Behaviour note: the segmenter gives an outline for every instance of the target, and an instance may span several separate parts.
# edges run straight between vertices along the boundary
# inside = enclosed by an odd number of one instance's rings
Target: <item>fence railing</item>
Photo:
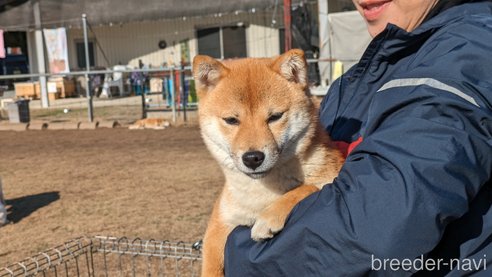
[[[0,269],[0,277],[27,276],[33,276],[37,275],[44,276],[138,276],[199,276],[201,261],[201,242],[193,243],[164,241],[121,238],[101,236],[79,238],[66,242],[59,246],[52,248],[21,261]]]
[[[148,117],[163,117],[175,124],[179,121],[184,122],[196,118],[196,114],[192,118],[188,112],[196,110],[198,99],[190,66],[153,68],[79,71],[60,74],[25,74],[0,76],[0,80],[36,80],[42,77],[48,77],[48,85],[52,84],[52,89],[48,89],[49,107],[43,107],[38,81],[32,81],[16,83],[16,91],[10,90],[10,98],[17,98],[22,97],[31,99],[29,104],[31,121],[41,121],[38,123],[63,122],[83,122],[92,117],[96,121],[117,121],[123,125]],[[321,62],[331,62],[331,60],[308,59],[310,79],[313,83],[319,84],[319,73],[317,64]],[[8,101],[8,97],[2,97],[0,90],[0,100],[3,104],[0,108],[0,118],[7,117],[4,101]],[[318,87],[312,90],[314,95],[322,95],[326,93],[326,87]],[[26,85],[28,89],[25,94],[19,92],[18,86]],[[89,81],[88,86],[86,79],[88,75]],[[90,92],[88,100],[87,88]],[[66,90],[67,85],[70,89]]]
[[[165,114],[168,119],[174,123],[179,119],[185,120],[184,111],[196,109],[197,98],[193,80],[191,76],[191,67],[165,67],[148,69],[99,70],[83,71],[60,74],[27,74],[0,76],[0,80],[25,80],[29,78],[33,80],[42,77],[49,77],[48,86],[53,85],[48,89],[49,107],[43,107],[38,81],[25,81],[15,83],[15,90],[5,91],[0,96],[4,117],[6,117],[6,105],[14,98],[26,98],[30,99],[31,120],[44,122],[85,121],[89,118],[94,118],[95,121],[113,121],[132,122],[138,119],[149,116],[150,112],[160,112]],[[89,84],[87,88],[86,76],[89,76]],[[87,89],[90,90],[90,100],[87,96]],[[93,113],[92,117],[88,113]]]

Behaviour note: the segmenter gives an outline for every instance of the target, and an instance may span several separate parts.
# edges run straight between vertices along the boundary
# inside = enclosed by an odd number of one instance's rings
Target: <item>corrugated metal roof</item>
[[[80,24],[81,15],[85,13],[92,24],[126,23],[124,22],[167,19],[224,13],[240,11],[263,10],[271,8],[275,5],[275,0],[141,0],[139,1],[131,0],[40,0],[41,18],[43,23],[53,25],[57,23],[61,25],[69,25],[77,26],[77,20]],[[19,5],[8,9],[0,13],[0,28],[9,29],[17,28],[22,29],[26,29],[34,26],[34,21],[33,10],[31,0]],[[279,9],[283,1],[278,1]]]

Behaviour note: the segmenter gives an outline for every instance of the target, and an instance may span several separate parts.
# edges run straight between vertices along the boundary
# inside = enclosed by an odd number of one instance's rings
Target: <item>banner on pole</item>
[[[43,29],[48,56],[50,73],[64,73],[69,72],[67,41],[66,32],[65,28],[59,28],[55,29]]]
[[[4,42],[4,31],[2,30],[0,30],[0,58],[5,58],[6,56]]]

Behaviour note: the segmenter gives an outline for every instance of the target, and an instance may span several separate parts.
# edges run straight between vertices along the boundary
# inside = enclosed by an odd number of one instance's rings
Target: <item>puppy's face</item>
[[[223,64],[209,57],[197,56],[194,61],[194,73],[200,100],[199,105],[200,124],[203,137],[210,151],[221,164],[232,170],[239,171],[253,178],[261,178],[265,176],[277,165],[290,159],[297,154],[302,146],[302,140],[311,128],[313,105],[306,91],[306,65],[302,51],[294,50],[274,59],[244,59],[232,61]]]

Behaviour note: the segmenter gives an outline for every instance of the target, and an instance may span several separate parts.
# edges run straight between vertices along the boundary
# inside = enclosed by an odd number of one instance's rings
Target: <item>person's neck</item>
[[[438,0],[433,6],[427,14],[422,22],[428,21],[430,19],[444,11],[452,7],[467,3],[476,2],[487,1],[485,0]]]

